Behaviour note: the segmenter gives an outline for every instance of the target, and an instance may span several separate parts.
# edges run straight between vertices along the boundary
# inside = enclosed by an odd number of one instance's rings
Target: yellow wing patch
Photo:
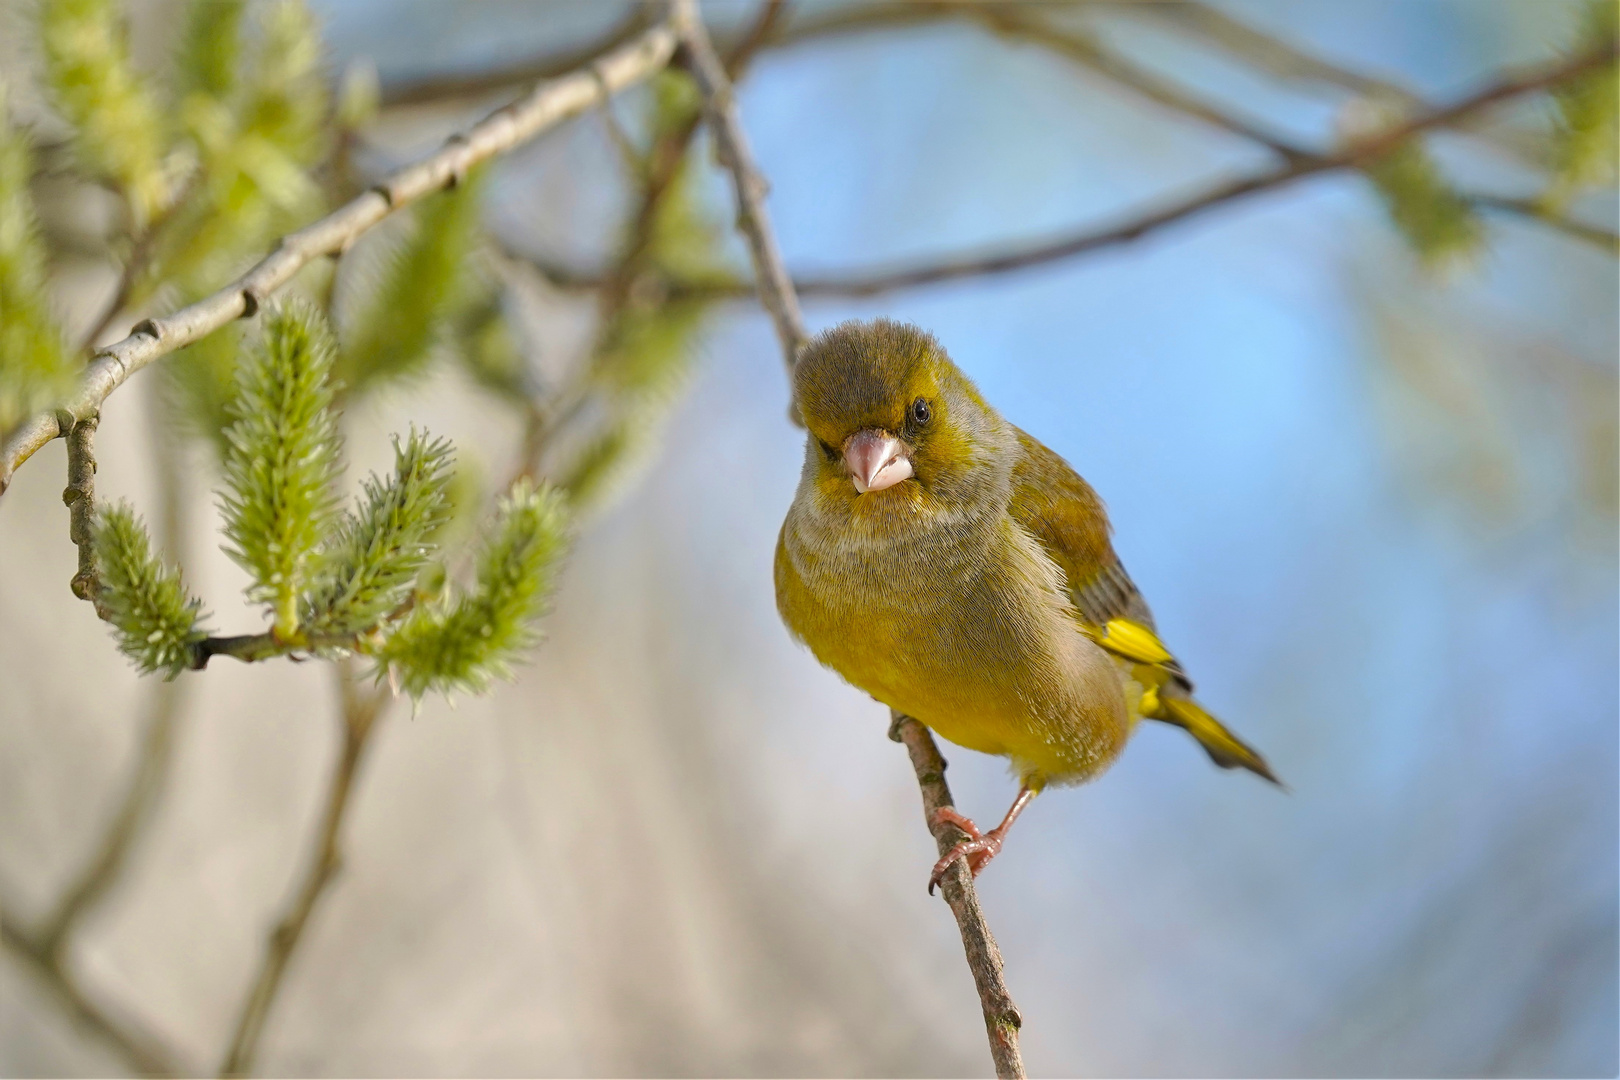
[[[1106,650],[1132,662],[1155,665],[1172,663],[1174,659],[1153,631],[1140,623],[1122,618],[1109,619],[1100,629],[1088,627],[1082,627],[1096,643]]]

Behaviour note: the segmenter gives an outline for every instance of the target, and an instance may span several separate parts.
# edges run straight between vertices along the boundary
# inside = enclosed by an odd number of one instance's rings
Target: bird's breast
[[[887,537],[842,535],[809,515],[789,513],[778,550],[777,583],[779,607],[791,631],[806,643],[819,660],[885,704],[919,718],[954,743],[1024,761],[1045,754],[1044,772],[1055,775],[1099,759],[1099,739],[1088,733],[1092,728],[1123,731],[1123,698],[1111,663],[1075,629],[1054,567],[1010,520],[897,530]]]

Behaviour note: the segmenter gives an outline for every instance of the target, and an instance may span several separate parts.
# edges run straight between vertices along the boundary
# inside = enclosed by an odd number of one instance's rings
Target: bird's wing
[[[1063,573],[1084,633],[1116,656],[1141,685],[1148,688],[1139,707],[1141,715],[1183,727],[1201,744],[1213,761],[1224,768],[1244,767],[1275,783],[1280,783],[1261,756],[1232,734],[1192,698],[1192,684],[1178,662],[1158,639],[1151,611],[1112,548],[1106,509],[1094,490],[1060,456],[1020,429],[1021,454],[1013,472],[1010,513],[1042,546]]]
[[[1020,429],[1021,454],[1014,471],[1010,514],[1034,536],[1065,575],[1071,600],[1084,623],[1099,629],[1112,620],[1126,619],[1154,630],[1152,613],[1112,548],[1106,510],[1094,490],[1060,456]]]

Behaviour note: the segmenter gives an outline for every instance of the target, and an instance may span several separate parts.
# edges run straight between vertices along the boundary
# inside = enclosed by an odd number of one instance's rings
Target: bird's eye
[[[912,403],[910,411],[912,420],[919,425],[928,423],[931,418],[932,412],[929,403],[923,398],[919,398]]]

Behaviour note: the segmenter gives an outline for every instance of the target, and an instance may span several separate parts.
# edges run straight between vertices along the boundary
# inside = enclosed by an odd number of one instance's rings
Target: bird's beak
[[[901,442],[881,430],[867,429],[857,432],[844,445],[844,460],[858,492],[881,491],[913,476],[912,464]]]

